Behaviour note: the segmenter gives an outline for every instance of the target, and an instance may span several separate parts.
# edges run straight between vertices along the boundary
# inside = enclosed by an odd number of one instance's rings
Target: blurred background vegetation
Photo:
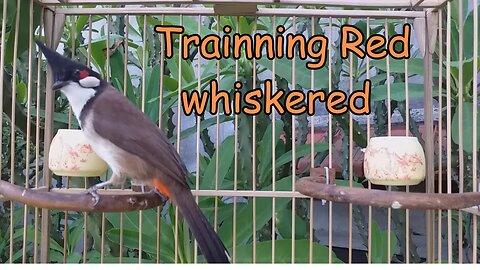
[[[181,140],[196,136],[196,126],[177,127],[178,90],[208,90],[209,80],[217,78],[217,61],[197,61],[197,49],[191,48],[190,59],[179,62],[178,55],[161,62],[161,36],[152,30],[157,24],[180,25],[179,16],[117,16],[95,15],[67,17],[59,51],[84,63],[90,54],[93,67],[140,108],[143,100],[145,114],[156,123],[161,121],[162,127],[172,142],[176,142],[177,129],[182,127]],[[33,2],[34,18],[30,23],[28,13],[32,3],[28,0],[7,1],[6,31],[2,33],[4,57],[1,178],[23,186],[29,180],[29,186],[43,183],[43,130],[45,78],[46,63],[39,63],[33,47],[29,50],[29,27],[34,26],[36,39],[44,39],[39,31],[41,7]],[[253,141],[254,121],[252,116],[238,115],[237,119],[220,113],[218,120],[229,134],[217,141],[215,132],[216,116],[204,115],[191,121],[200,121],[201,156],[198,168],[191,169],[190,182],[193,188],[197,176],[200,189],[215,189],[218,178],[218,189],[234,189],[235,178],[238,190],[271,190],[273,178],[276,190],[292,191],[292,179],[310,174],[308,169],[292,177],[292,115],[276,116],[274,128],[270,116],[258,115],[254,120],[257,141]],[[139,233],[143,233],[142,256],[143,262],[174,262],[174,207],[168,203],[165,207],[141,212],[143,230],[139,226],[140,213],[110,214],[92,214],[52,211],[51,238],[51,262],[99,262],[103,250],[104,262],[118,262],[121,255],[123,262],[137,262],[139,255]],[[295,262],[308,262],[310,232],[309,201],[297,199],[293,205],[291,198],[276,198],[273,213],[271,198],[227,198],[200,197],[199,204],[213,225],[215,205],[218,205],[217,230],[231,254],[236,243],[236,262],[252,262],[253,243],[256,243],[256,262],[271,262],[271,244],[275,241],[275,262],[290,262],[292,241],[292,205],[296,207],[295,226]],[[459,156],[469,161],[479,149],[472,149],[472,120],[473,96],[479,93],[472,81],[479,71],[473,69],[473,37],[473,17],[467,1],[452,1],[453,14],[458,14],[458,4],[463,3],[464,17],[452,16],[452,65],[451,69],[453,164],[446,164],[444,152],[437,153],[443,160],[442,167],[452,166],[454,173],[453,180],[458,184]],[[323,34],[330,37],[330,31],[338,33],[340,26],[347,23],[355,24],[366,35],[367,25],[364,20],[333,19],[331,30],[328,19],[316,18],[312,28],[311,18],[293,18],[253,17],[206,17],[182,16],[186,35],[197,33],[199,22],[202,36],[217,33],[217,26],[231,25],[233,33],[272,32],[276,25],[284,25],[287,32]],[[344,59],[339,58],[339,42],[335,34],[331,38],[332,89],[343,89],[351,74],[355,89],[360,88],[368,73],[373,84],[374,124],[376,135],[385,135],[387,128],[386,59],[370,61],[368,69],[366,60],[356,58]],[[0,207],[0,262],[9,262],[10,230],[13,228],[14,262],[22,262],[22,248],[26,249],[27,261],[33,261],[35,209],[14,203],[13,217],[10,202],[1,202]],[[372,220],[372,262],[404,262],[407,255],[415,262],[425,261],[416,253],[416,242],[410,241],[410,254],[405,254],[406,238],[413,235],[405,235],[405,211],[392,210],[393,226],[390,235]],[[221,89],[233,89],[236,67],[245,90],[256,88],[266,78],[271,78],[272,62],[266,58],[254,62],[243,57],[236,62],[232,59],[221,59],[218,70]],[[284,58],[275,60],[277,86],[286,91],[311,88],[311,71],[305,68],[305,61],[295,57],[296,84],[292,86],[292,61]],[[398,110],[404,119],[411,114],[405,111],[405,62],[390,59],[392,111]],[[423,61],[417,48],[413,47],[408,69],[409,98],[423,98]],[[306,115],[296,116],[295,165],[303,156],[309,156],[311,147],[308,137],[311,122]],[[56,92],[54,128],[78,128],[75,118],[71,117],[67,99]],[[179,223],[179,262],[193,262],[194,248],[185,224]],[[458,251],[458,237],[462,238],[465,249],[472,246],[471,216],[465,214],[461,226],[467,228],[454,240],[454,248]],[[334,129],[341,129],[343,149],[348,149],[349,119],[345,116],[333,116]],[[366,247],[368,216],[359,208],[355,208],[353,217]],[[354,121],[353,139],[356,146],[365,147],[367,142],[366,127]],[[446,60],[439,61],[439,46],[446,46],[437,43],[433,66],[435,89],[438,89],[439,70],[443,70],[445,80]],[[328,68],[314,71],[314,88],[328,91]],[[313,251],[314,262],[328,262],[328,248],[314,238]],[[314,143],[316,167],[328,156],[328,144]],[[231,133],[236,119],[238,123],[238,171],[234,177],[234,137]],[[464,162],[464,190],[471,190],[473,173],[470,162]],[[442,99],[442,108],[438,108],[446,125],[446,85],[443,81],[441,96],[434,92],[436,102]],[[385,32],[385,20],[370,19],[370,35]],[[92,185],[104,178],[70,179],[70,187]],[[387,20],[388,35],[395,35],[405,20]],[[458,28],[463,25],[463,59],[458,58]],[[339,185],[348,185],[348,166],[343,166],[344,170],[337,175]],[[458,132],[457,104],[463,103],[463,131]],[[416,121],[410,121],[410,131],[423,143]],[[54,176],[53,186],[65,187],[66,179]],[[391,248],[398,251],[387,258],[387,237],[391,237]],[[366,188],[366,180],[355,176],[355,187]],[[236,240],[232,239],[234,207],[236,211]],[[463,63],[463,86],[459,85],[459,63]],[[459,136],[463,136],[464,148],[462,154],[457,150]],[[348,151],[343,151],[342,164],[348,164]],[[88,30],[91,22],[93,27],[90,51]],[[128,59],[127,78],[123,76],[125,59]],[[161,239],[161,250],[157,255],[157,234]],[[29,66],[29,51],[33,51],[33,64]],[[159,97],[161,77],[163,81],[163,97]],[[272,145],[275,145],[276,159],[272,161]],[[28,82],[28,72],[34,73],[32,81]],[[83,235],[86,217],[88,235]],[[333,262],[342,262],[334,253]],[[18,47],[14,50],[15,38],[18,38]],[[16,21],[19,17],[21,21],[16,31]],[[277,225],[272,233],[272,219]],[[26,247],[23,242],[25,232],[27,236]],[[110,20],[109,35],[106,21]],[[107,62],[106,47],[110,48]],[[124,248],[120,249],[121,234]],[[16,75],[12,69],[16,62]],[[257,153],[253,157],[254,143]],[[252,235],[254,223],[256,236]],[[257,85],[253,85],[255,73]],[[25,155],[28,147],[31,155]],[[182,72],[177,75],[180,64]]]

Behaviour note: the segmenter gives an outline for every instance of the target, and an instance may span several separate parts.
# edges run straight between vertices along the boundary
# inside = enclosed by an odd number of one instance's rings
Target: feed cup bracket
[[[98,190],[98,194],[100,198],[99,202],[95,206],[94,198],[84,189],[78,189],[74,188],[66,189],[52,189],[47,192],[46,188],[28,189],[14,185],[6,181],[0,180],[0,201],[10,200],[23,203],[29,206],[54,210],[89,212],[122,212],[143,210],[163,205],[164,201],[160,196],[153,192],[142,193],[129,190]]]

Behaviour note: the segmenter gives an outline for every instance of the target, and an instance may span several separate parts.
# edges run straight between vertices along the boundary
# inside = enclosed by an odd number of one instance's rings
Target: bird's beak
[[[70,82],[66,81],[61,81],[55,80],[52,85],[52,90],[54,90],[55,91],[60,89],[67,85]]]
[[[64,75],[63,74],[62,67],[66,66],[71,60],[61,55],[54,50],[47,47],[42,43],[36,40],[35,41],[39,47],[41,51],[46,57],[47,61],[51,68],[53,80],[52,86],[52,90],[56,90],[60,89],[69,83],[63,79]]]

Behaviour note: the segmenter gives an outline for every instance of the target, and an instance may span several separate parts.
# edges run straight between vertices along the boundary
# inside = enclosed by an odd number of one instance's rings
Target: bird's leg
[[[97,192],[97,190],[102,188],[107,187],[113,184],[116,184],[124,182],[126,177],[121,174],[115,173],[113,173],[109,180],[106,181],[98,184],[94,185],[87,189],[87,192],[92,195],[95,201],[94,205],[98,204],[99,200],[99,196]]]

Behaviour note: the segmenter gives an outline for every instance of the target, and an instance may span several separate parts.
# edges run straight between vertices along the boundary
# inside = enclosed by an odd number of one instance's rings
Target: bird
[[[103,79],[100,74],[85,65],[61,55],[38,40],[34,40],[45,57],[51,69],[52,79],[51,91],[60,91],[68,100],[81,129],[88,142],[97,155],[107,162],[113,174],[107,181],[96,184],[87,189],[97,204],[99,199],[97,190],[111,185],[123,184],[128,176],[138,183],[153,187],[164,197],[178,206],[179,211],[188,224],[207,263],[230,263],[230,256],[222,241],[197,205],[187,181],[187,170],[185,165],[175,148],[168,140],[162,130],[110,83]]]

